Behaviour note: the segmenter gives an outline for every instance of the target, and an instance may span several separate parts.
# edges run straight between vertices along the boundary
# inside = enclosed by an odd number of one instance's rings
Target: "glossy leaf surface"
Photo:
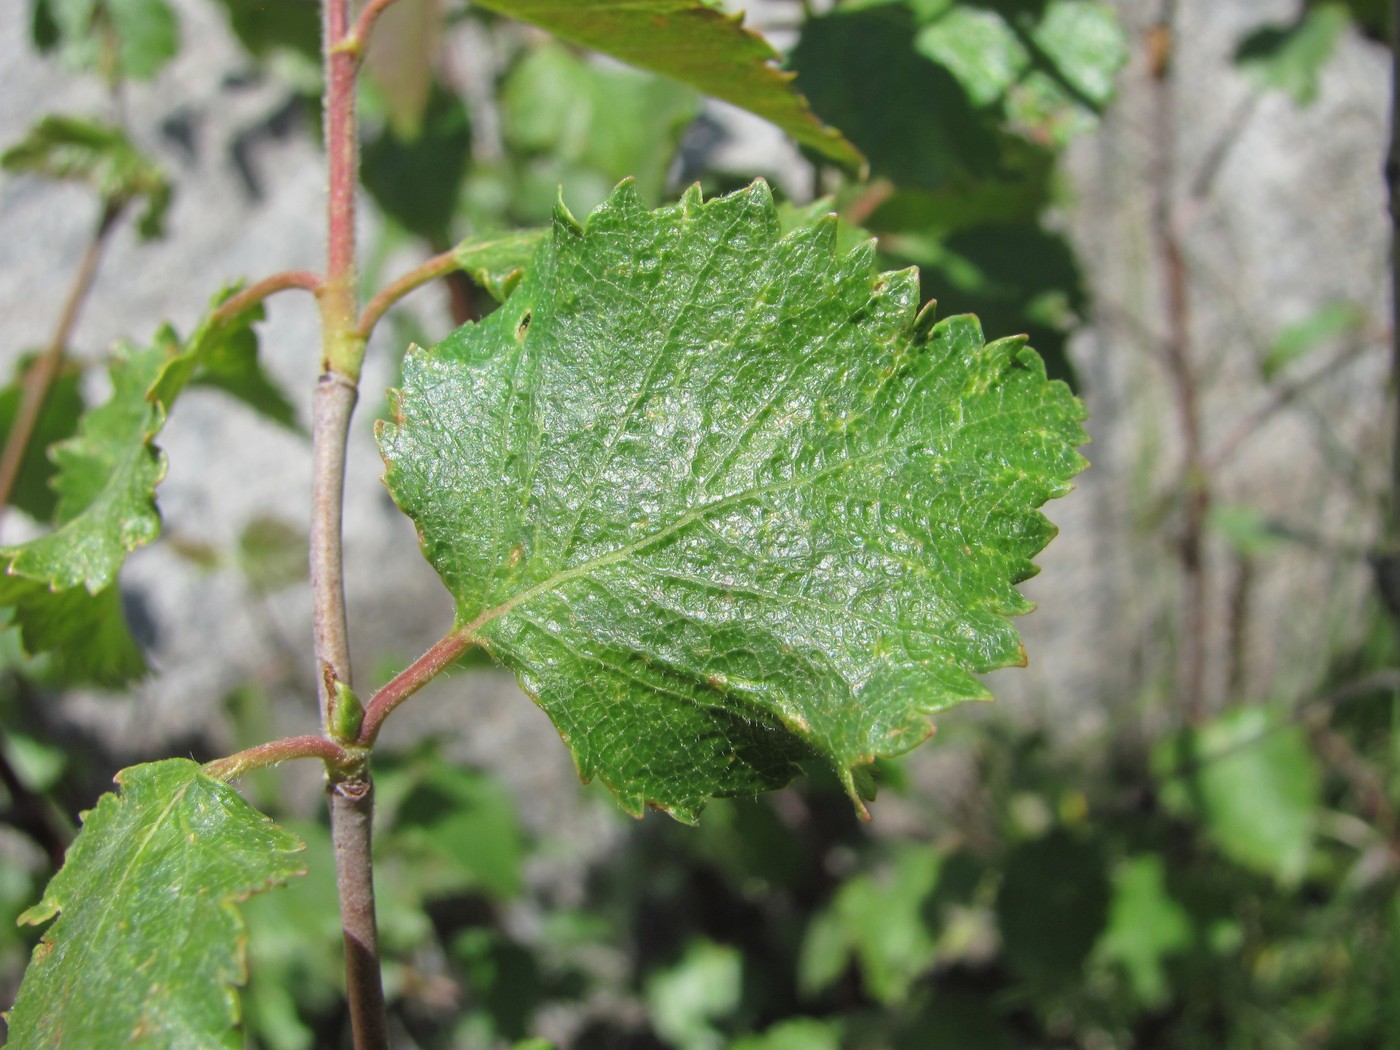
[[[303,872],[300,841],[252,809],[229,786],[203,775],[193,761],[173,759],[130,768],[117,775],[121,793],[104,795],[89,813],[61,871],[52,879],[41,902],[20,916],[23,923],[40,924],[59,916],[36,949],[8,1022],[10,1048],[194,1047],[242,1047],[235,987],[246,980],[244,953],[246,933],[235,904]]]
[[[600,776],[630,813],[650,804],[692,820],[711,796],[750,794],[788,782],[802,757],[824,756],[854,796],[857,767],[916,745],[930,733],[925,715],[988,693],[973,674],[1025,660],[1009,617],[1031,607],[1014,588],[1055,530],[1034,508],[1065,491],[1080,468],[1081,407],[1061,384],[1047,383],[1039,358],[1016,338],[985,345],[975,319],[918,313],[917,273],[875,274],[870,245],[837,254],[834,217],[782,234],[766,185],[703,203],[695,190],[677,205],[649,213],[625,184],[580,227],[566,213],[506,304],[432,349],[412,351],[380,441],[392,495],[417,524],[426,554],[454,596],[462,632],[507,663],[557,725],[585,779]]]
[[[706,94],[742,107],[772,122],[798,142],[849,168],[859,168],[861,155],[838,131],[823,124],[812,112],[806,100],[790,86],[789,78],[773,65],[778,56],[763,38],[742,28],[742,16],[731,16],[700,0],[476,0],[478,5],[538,26],[567,41],[608,54],[630,64],[682,81]]]

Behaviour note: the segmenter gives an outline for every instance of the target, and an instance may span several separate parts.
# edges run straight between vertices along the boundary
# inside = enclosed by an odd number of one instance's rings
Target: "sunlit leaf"
[[[778,56],[763,38],[742,28],[742,16],[731,16],[701,0],[479,0],[478,5],[547,29],[564,40],[603,52],[630,64],[671,77],[702,92],[748,110],[774,123],[798,142],[847,167],[859,168],[862,158],[840,132],[821,123],[806,102],[774,64]]]
[[[927,714],[987,693],[974,674],[1025,660],[1009,617],[1030,607],[1013,586],[1035,572],[1031,559],[1054,533],[1035,507],[1066,490],[1080,468],[1081,408],[1061,384],[1047,383],[1039,359],[1017,338],[985,345],[975,319],[918,313],[916,273],[874,274],[869,245],[838,255],[833,217],[781,235],[768,189],[761,184],[703,204],[696,190],[674,206],[649,213],[625,184],[580,227],[564,213],[515,292],[499,310],[432,349],[412,351],[380,441],[392,495],[417,524],[426,554],[455,597],[460,630],[508,664],[562,733],[584,778],[600,777],[631,813],[651,804],[691,820],[710,796],[751,794],[787,782],[805,756],[823,755],[856,798],[858,769],[927,738]]]
[[[229,786],[204,776],[193,761],[173,759],[130,768],[117,775],[122,794],[106,794],[84,818],[83,828],[40,903],[21,915],[21,922],[41,924],[58,917],[36,949],[9,1019],[9,1046],[15,1050],[57,1047],[243,1047],[235,988],[246,980],[244,953],[246,934],[236,904],[303,872],[299,841],[248,806]]]

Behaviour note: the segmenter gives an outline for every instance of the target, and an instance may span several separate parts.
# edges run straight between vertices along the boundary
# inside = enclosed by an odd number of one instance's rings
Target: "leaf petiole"
[[[318,735],[306,735],[267,742],[207,763],[202,768],[203,772],[212,778],[227,782],[242,776],[251,771],[277,765],[290,760],[308,758],[320,758],[333,772],[348,773],[363,766],[367,759],[367,753],[359,747],[344,747],[333,741]]]

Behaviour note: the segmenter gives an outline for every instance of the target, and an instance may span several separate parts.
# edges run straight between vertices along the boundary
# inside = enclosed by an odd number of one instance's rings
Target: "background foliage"
[[[1149,711],[1071,742],[1030,721],[945,718],[938,745],[954,770],[931,785],[898,765],[880,766],[883,813],[872,830],[857,823],[839,785],[815,769],[806,785],[765,799],[714,803],[696,830],[651,818],[617,835],[617,851],[581,857],[576,838],[521,815],[501,776],[450,759],[439,741],[404,747],[379,763],[381,909],[394,1020],[403,1046],[492,1047],[546,1032],[576,1047],[1336,1047],[1400,1047],[1400,687],[1392,612],[1368,595],[1358,631],[1328,633],[1326,665],[1302,680],[1260,690],[1228,672],[1210,702],[1188,716],[1180,704],[1190,668],[1143,659],[1124,672],[1123,701]],[[815,159],[809,184],[778,182],[792,209],[825,195],[850,223],[876,235],[884,269],[915,263],[943,315],[972,309],[990,335],[1025,331],[1059,373],[1078,383],[1071,337],[1102,305],[1064,228],[1069,199],[1059,170],[1065,147],[1094,132],[1119,87],[1153,81],[1145,41],[1124,33],[1105,5],[1070,0],[869,0],[786,10],[788,63],[816,111],[866,153],[871,177],[860,181]],[[364,184],[384,219],[379,245],[443,250],[463,238],[545,222],[561,183],[567,206],[582,215],[628,174],[653,207],[696,179],[711,193],[748,181],[705,142],[721,134],[692,88],[612,65],[478,10],[406,0],[366,101]],[[98,625],[83,624],[54,657],[25,658],[31,632],[71,622],[42,585],[6,580],[0,598],[25,627],[0,633],[7,837],[0,841],[0,966],[13,987],[34,935],[10,921],[40,896],[53,850],[116,766],[77,749],[42,713],[46,695],[83,684],[115,685],[141,674],[139,617],[113,586]],[[252,1044],[283,1050],[343,1042],[335,900],[309,879],[247,904],[253,978],[244,1000]],[[119,92],[158,78],[182,46],[180,9],[162,0],[32,0],[32,46]],[[137,146],[152,130],[66,113],[11,136],[8,171],[74,181],[157,237],[171,185]],[[121,369],[166,367],[171,336],[66,365],[39,432],[81,481],[83,457],[122,449],[140,486],[154,483],[149,438],[164,420],[152,405],[123,406]],[[1239,35],[1233,74],[1253,85],[1255,104],[1315,104],[1339,42],[1355,32],[1384,36],[1384,4],[1312,3]],[[1338,301],[1270,329],[1257,348],[1259,404],[1305,402],[1320,378],[1375,350],[1378,322],[1364,301]],[[316,4],[217,0],[221,18],[246,50],[248,75],[283,86],[290,134],[317,134]],[[1324,537],[1218,497],[1200,533],[1237,580],[1284,559],[1336,553]],[[303,537],[279,519],[250,525],[233,550],[190,545],[185,557],[242,574],[250,602],[266,603],[298,584]],[[280,424],[296,426],[290,402],[257,368],[247,329],[209,340],[170,380],[171,400],[187,380],[229,390]],[[252,800],[308,845],[297,861],[327,871],[328,836],[281,774],[263,773],[244,784]],[[51,492],[55,461],[27,457],[11,505],[34,520],[71,520],[96,501],[91,491]],[[1178,551],[1196,478],[1184,476],[1139,499],[1141,531]],[[223,732],[251,744],[276,717],[263,683],[253,680],[226,699]],[[1152,591],[1156,621],[1180,649],[1189,627],[1175,596],[1195,570],[1183,556],[1173,581]],[[111,434],[77,430],[75,418],[104,364],[114,368]],[[464,35],[491,56],[488,98],[444,58]],[[448,305],[456,321],[491,310],[492,301],[462,282]],[[1356,487],[1376,538],[1384,512],[1363,462]],[[449,318],[400,317],[400,334],[433,342]],[[8,430],[19,392],[0,390],[0,423]],[[1322,424],[1307,439],[1327,450],[1340,439]],[[1246,582],[1231,613],[1251,617]],[[1200,386],[1214,377],[1209,359],[1193,365]],[[170,741],[203,757],[210,743]]]

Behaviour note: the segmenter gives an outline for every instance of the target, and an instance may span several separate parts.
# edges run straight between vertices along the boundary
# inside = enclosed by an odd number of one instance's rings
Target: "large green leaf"
[[[477,5],[544,28],[561,38],[686,83],[708,95],[738,105],[774,123],[795,140],[848,167],[859,168],[863,158],[838,131],[821,123],[804,98],[791,87],[790,78],[775,67],[777,55],[763,38],[743,28],[741,16],[730,16],[703,0],[476,0]]]
[[[60,915],[36,949],[9,1020],[9,1046],[15,1050],[29,1048],[242,1047],[235,987],[245,982],[245,930],[235,904],[305,871],[297,855],[301,842],[250,807],[229,786],[203,775],[193,761],[173,759],[130,768],[117,775],[122,794],[105,794],[88,814],[63,868],[51,881],[41,902],[20,916],[23,923],[39,924]]]
[[[823,755],[853,793],[856,768],[916,745],[931,732],[924,715],[988,693],[973,675],[1025,659],[1009,617],[1031,607],[1015,589],[1055,530],[1034,508],[1065,491],[1080,468],[1081,406],[1018,338],[985,345],[976,319],[919,313],[915,271],[876,275],[871,245],[837,254],[834,216],[783,234],[765,184],[703,204],[696,189],[672,207],[649,213],[625,183],[580,226],[564,211],[524,278],[501,309],[429,350],[413,350],[380,440],[392,495],[417,524],[425,553],[453,594],[463,632],[513,668],[568,742],[583,777],[599,776],[634,814],[649,803],[691,820],[710,796],[751,794],[787,782],[804,756]]]
[[[0,155],[0,164],[6,171],[30,174],[56,180],[75,181],[88,185],[108,204],[121,206],[139,199],[146,203],[137,227],[144,238],[160,236],[172,189],[161,167],[136,149],[124,132],[115,127],[78,118],[50,114],[38,120],[19,141]]]

